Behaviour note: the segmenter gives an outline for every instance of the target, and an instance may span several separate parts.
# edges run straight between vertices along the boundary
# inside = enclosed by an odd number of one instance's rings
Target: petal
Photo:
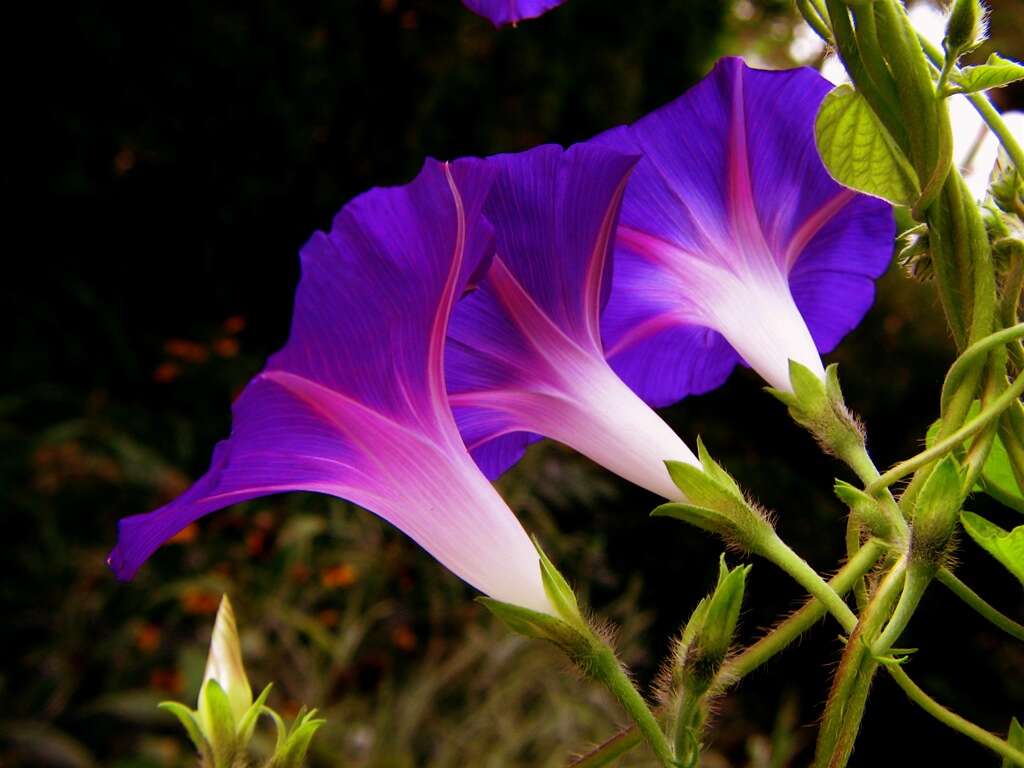
[[[609,288],[611,238],[617,223],[620,202],[627,178],[639,157],[617,153],[595,145],[579,144],[564,150],[556,145],[541,146],[523,153],[496,156],[490,160],[501,169],[485,211],[496,230],[496,250],[519,284],[545,315],[572,340],[585,347],[601,350],[599,316]]]
[[[564,442],[615,472],[658,493],[677,497],[663,462],[667,459],[697,461],[670,428],[617,378],[605,361],[600,336],[600,313],[608,282],[609,245],[625,180],[635,158],[585,144],[566,151],[549,145],[518,155],[495,158],[502,168],[486,210],[496,229],[496,253],[484,283],[458,304],[450,327],[446,369],[450,400],[467,444],[481,468],[493,478],[521,456],[526,445],[539,434]]]
[[[773,72],[749,69],[738,59],[724,59],[691,91],[632,125],[604,133],[594,141],[623,151],[644,153],[626,189],[617,239],[614,286],[602,327],[611,362],[629,385],[659,406],[718,385],[738,355],[775,387],[789,389],[788,360],[793,359],[823,375],[819,353],[829,351],[861,318],[873,299],[873,281],[889,264],[894,228],[890,207],[844,189],[829,177],[816,152],[812,127],[817,108],[831,85],[810,69]],[[653,346],[670,341],[681,348],[673,365]],[[715,334],[683,333],[683,328],[708,328]],[[695,369],[689,377],[680,371],[688,365]]]
[[[444,339],[452,303],[491,252],[492,234],[480,211],[496,172],[481,160],[462,160],[448,166],[429,159],[415,181],[403,187],[372,190],[352,200],[335,218],[330,233],[317,233],[302,250],[303,276],[298,289],[291,333],[287,345],[269,360],[268,369],[288,370],[347,394],[402,423],[415,424],[427,432],[446,433],[450,417],[445,406],[442,359]]]
[[[514,24],[521,20],[539,17],[547,11],[562,4],[566,0],[463,0],[464,5],[474,12],[489,19],[497,28],[507,24]]]
[[[290,341],[246,388],[234,406],[232,436],[217,447],[210,470],[185,494],[159,510],[120,521],[118,543],[108,561],[119,577],[129,578],[161,543],[194,520],[230,504],[283,491],[302,490],[331,494],[362,505],[404,531],[460,578],[497,599],[545,611],[551,610],[541,583],[535,549],[515,517],[474,464],[461,441],[444,392],[442,353],[451,305],[490,253],[491,231],[479,213],[494,173],[481,161],[461,161],[449,167],[431,161],[408,187],[368,192],[344,208],[329,234],[316,236],[303,251],[303,271]]]

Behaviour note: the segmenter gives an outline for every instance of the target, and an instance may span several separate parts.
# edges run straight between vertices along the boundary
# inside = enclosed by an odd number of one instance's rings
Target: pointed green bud
[[[787,392],[768,387],[767,391],[787,406],[791,418],[810,432],[827,452],[847,462],[852,450],[863,449],[864,437],[861,427],[846,407],[837,374],[837,367],[834,363],[826,368],[824,380],[799,362],[789,360],[790,381],[793,391]]]
[[[1007,739],[1008,745],[1019,751],[1024,752],[1024,728],[1016,717],[1012,717]],[[1008,757],[1003,759],[1002,768],[1015,768],[1015,764],[1010,761]]]
[[[921,282],[926,282],[934,277],[934,266],[931,251],[929,231],[927,224],[921,223],[903,232],[898,238],[898,262],[909,277]]]
[[[252,691],[244,669],[239,637],[234,613],[229,598],[224,594],[215,621],[203,682],[204,687],[209,680],[216,680],[222,690],[226,693],[235,722],[240,722],[254,702]]]
[[[326,723],[325,719],[317,718],[315,709],[305,712],[303,708],[295,719],[290,729],[286,727],[282,718],[272,710],[266,710],[274,720],[277,730],[277,739],[274,753],[267,764],[267,768],[302,768],[312,739],[319,728]]]
[[[720,536],[736,546],[749,550],[755,550],[765,537],[772,533],[772,526],[759,509],[747,501],[737,483],[708,453],[702,441],[698,438],[698,457],[703,467],[696,467],[682,462],[666,461],[666,466],[673,481],[683,492],[688,501],[665,503],[651,512],[652,516],[673,517]]]
[[[929,568],[939,568],[946,553],[958,519],[963,497],[962,491],[963,477],[957,461],[951,456],[947,456],[935,466],[917,497],[914,511],[910,550],[911,563],[924,565]]]
[[[955,0],[947,22],[943,44],[948,56],[957,57],[961,54],[970,51],[982,43],[986,37],[985,20],[985,10],[979,0]]]
[[[890,520],[884,513],[879,505],[878,501],[863,491],[848,483],[841,480],[836,480],[834,490],[837,496],[849,509],[854,518],[869,530],[871,534],[885,541],[891,541],[893,537],[893,528]]]
[[[733,640],[744,596],[746,576],[751,566],[740,566],[733,569],[728,568],[722,554],[718,582],[714,591],[700,602],[685,626],[678,646],[674,677],[675,686],[691,697],[702,695],[711,684],[725,659]]]

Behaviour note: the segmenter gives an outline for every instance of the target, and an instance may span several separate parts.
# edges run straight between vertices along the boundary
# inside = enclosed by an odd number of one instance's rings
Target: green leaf
[[[964,511],[960,516],[964,528],[974,541],[1002,564],[1024,584],[1024,525],[1018,526],[1011,531],[1007,531],[976,514]]]
[[[920,183],[914,170],[891,136],[871,109],[866,100],[849,85],[841,85],[827,95],[819,108],[815,125],[816,140],[818,151],[829,173],[841,184],[898,205],[912,206],[920,196]]]
[[[1024,493],[1018,485],[1010,465],[1010,460],[1003,442],[997,434],[994,441],[978,482],[974,490],[983,491],[1004,505],[1024,513]],[[937,420],[929,427],[926,437],[926,446],[930,447],[936,440],[940,424]],[[980,410],[980,404],[976,400],[972,405],[967,416],[968,421],[976,417]]]
[[[209,745],[196,718],[196,713],[183,704],[173,701],[164,701],[156,705],[161,709],[175,716],[185,729],[200,755],[205,759],[209,760],[210,750]]]
[[[1024,79],[1024,65],[993,53],[984,65],[966,67],[951,78],[958,85],[957,92],[970,93],[1002,87],[1019,80]]]

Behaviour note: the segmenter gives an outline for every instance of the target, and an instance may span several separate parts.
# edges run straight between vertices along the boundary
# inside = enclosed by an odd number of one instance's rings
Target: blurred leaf
[[[166,718],[157,707],[164,697],[151,690],[131,690],[117,692],[102,696],[82,709],[82,714],[93,714],[109,716],[131,723],[142,725],[153,725],[166,723]]]
[[[964,511],[961,516],[961,521],[965,529],[974,541],[1001,563],[1024,584],[1024,525],[1018,526],[1010,532],[973,513]]]
[[[26,762],[40,764],[54,768],[92,768],[97,764],[90,752],[83,744],[60,729],[47,722],[35,720],[7,721],[0,723],[0,741],[8,741],[13,747],[14,754],[24,757]]]

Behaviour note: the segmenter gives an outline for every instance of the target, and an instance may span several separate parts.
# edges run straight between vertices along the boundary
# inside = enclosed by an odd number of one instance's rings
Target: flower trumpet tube
[[[642,155],[626,188],[617,235],[612,293],[602,319],[607,358],[626,383],[656,408],[719,386],[741,359],[776,389],[790,392],[789,360],[802,364],[824,380],[821,357],[858,324],[874,299],[874,281],[889,265],[895,225],[889,204],[842,187],[829,176],[814,147],[814,118],[830,84],[809,68],[775,72],[750,69],[740,59],[726,58],[692,90],[635,123],[602,134],[593,141],[620,151]]]
[[[228,505],[283,491],[312,491],[340,497],[365,507],[404,531],[453,573],[492,598],[541,612],[552,612],[541,582],[536,551],[526,532],[466,451],[446,398],[443,363],[444,343],[452,305],[492,253],[493,234],[481,211],[495,172],[483,161],[468,159],[449,164],[428,160],[415,180],[404,187],[371,190],[348,203],[336,217],[329,233],[316,233],[302,250],[302,271],[289,341],[248,385],[234,404],[231,437],[216,447],[209,471],[182,496],[157,511],[124,519],[108,563],[120,578],[129,578],[161,543],[196,519]]]
[[[673,460],[698,465],[696,457],[672,430],[618,377],[606,361],[600,330],[600,314],[610,289],[612,241],[624,187],[637,157],[582,143],[565,150],[553,144],[489,160],[500,170],[485,211],[495,228],[496,252],[484,281],[457,305],[450,328],[446,364],[449,399],[469,450],[487,475],[494,478],[519,459],[528,443],[539,435],[560,441],[627,479],[667,498],[681,498],[663,462]]]

